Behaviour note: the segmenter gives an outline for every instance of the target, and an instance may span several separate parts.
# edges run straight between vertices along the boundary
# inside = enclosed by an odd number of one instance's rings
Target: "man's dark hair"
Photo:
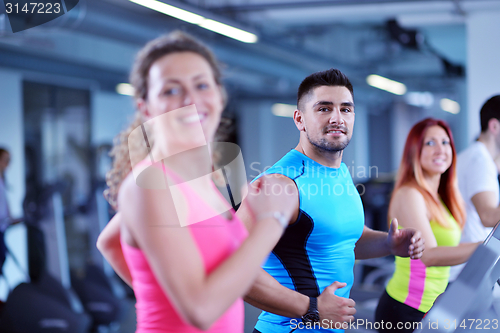
[[[481,132],[486,132],[488,129],[488,124],[490,119],[494,118],[500,120],[500,95],[495,95],[485,102],[480,111]]]
[[[346,87],[350,92],[353,97],[353,87],[347,76],[337,69],[331,68],[331,69],[314,73],[310,75],[303,80],[299,86],[298,90],[297,99],[297,107],[302,110],[303,105],[300,105],[301,101],[303,97],[310,93],[314,88],[321,86],[341,86]]]

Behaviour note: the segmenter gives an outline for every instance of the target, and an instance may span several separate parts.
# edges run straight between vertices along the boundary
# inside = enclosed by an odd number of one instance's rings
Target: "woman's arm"
[[[96,246],[101,253],[120,277],[124,281],[132,288],[132,278],[123,254],[120,242],[120,228],[121,214],[119,211],[107,224],[98,237]]]
[[[260,265],[280,238],[284,227],[274,218],[268,215],[255,223],[248,237],[236,251],[210,273],[206,274],[203,262],[197,246],[188,228],[181,227],[175,213],[176,209],[169,190],[149,190],[138,188],[130,177],[122,185],[119,200],[124,225],[139,247],[144,252],[159,283],[180,314],[188,323],[201,329],[207,329],[240,297],[248,290],[260,269]],[[265,182],[267,186],[279,185],[279,180],[267,179],[253,183],[250,187],[249,193],[243,204],[249,204],[260,209],[255,215],[276,211],[283,212],[290,219],[290,207],[293,203],[294,198],[283,191],[283,195],[271,197],[260,189]]]
[[[421,257],[422,262],[428,267],[435,266],[450,266],[465,263],[475,250],[479,243],[464,243],[454,247],[446,246],[438,246],[430,225],[427,208],[422,194],[416,189],[412,187],[401,187],[394,195],[393,202],[391,202],[390,213],[390,218],[397,218],[401,226],[408,228],[413,228],[419,230],[425,242],[425,250]]]
[[[429,250],[427,250],[424,252],[430,251],[424,263],[427,267],[436,266],[452,266],[460,264],[467,262],[467,261],[476,249],[481,242],[476,243],[462,243],[454,247],[450,246],[439,246]]]

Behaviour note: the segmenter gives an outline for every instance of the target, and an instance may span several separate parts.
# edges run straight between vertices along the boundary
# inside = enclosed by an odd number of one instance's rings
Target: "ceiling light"
[[[258,41],[257,35],[221,22],[211,19],[205,17],[177,7],[155,0],[129,0],[132,2],[173,17],[189,23],[198,25],[203,28],[246,43],[254,43]]]
[[[397,95],[404,95],[407,90],[406,86],[402,83],[392,80],[386,78],[378,75],[373,74],[368,76],[366,80],[369,85],[379,89],[384,90]]]
[[[133,87],[130,84],[126,83],[121,83],[116,86],[116,90],[118,94],[124,95],[133,96],[135,91]]]
[[[220,22],[209,19],[205,19],[200,23],[198,25],[206,29],[246,43],[255,43],[258,39],[256,35],[248,32],[228,25]]]
[[[284,117],[289,117],[293,118],[294,111],[297,109],[295,105],[285,104],[279,103],[275,103],[272,107],[272,113],[277,116]]]
[[[204,20],[204,17],[176,7],[156,0],[130,0],[130,1],[143,6],[173,17],[193,24],[198,24]]]
[[[460,111],[460,106],[458,102],[451,100],[447,98],[443,98],[440,102],[441,109],[447,112],[449,112],[453,114],[458,114]]]
[[[434,97],[432,93],[428,92],[410,92],[406,93],[405,98],[406,102],[410,105],[417,106],[415,107],[429,108],[433,105],[434,101]]]

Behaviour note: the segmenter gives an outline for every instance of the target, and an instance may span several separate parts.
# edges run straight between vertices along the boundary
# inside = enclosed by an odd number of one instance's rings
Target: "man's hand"
[[[419,259],[422,255],[425,248],[425,243],[419,231],[414,229],[408,228],[398,230],[398,223],[397,219],[392,219],[387,239],[387,243],[389,247],[392,254],[396,256],[405,257],[409,257],[412,259]]]
[[[329,326],[332,328],[340,328],[340,324],[335,323],[339,323],[346,325],[354,319],[354,314],[356,313],[354,300],[337,296],[333,293],[338,289],[345,287],[348,284],[335,281],[322,292],[318,297],[318,309],[320,317],[320,321],[323,325],[323,320],[327,321]]]

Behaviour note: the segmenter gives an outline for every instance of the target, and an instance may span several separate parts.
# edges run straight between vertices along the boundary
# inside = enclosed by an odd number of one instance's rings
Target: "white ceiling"
[[[366,75],[376,73],[404,82],[412,90],[446,92],[455,89],[457,82],[464,81],[464,77],[451,74],[445,71],[442,58],[457,66],[466,66],[466,16],[474,10],[500,9],[500,0],[266,0],[162,0],[257,32],[260,38],[257,44],[244,44],[177,20],[125,0],[80,0],[80,5],[73,18],[60,22],[58,28],[70,32],[80,32],[138,47],[159,34],[177,28],[184,29],[200,37],[212,47],[222,61],[228,64],[228,75],[231,90],[242,91],[248,96],[293,97],[299,81],[313,71],[336,67],[347,73],[365,97],[376,96],[381,93],[368,87],[364,80]],[[417,30],[425,41],[416,49],[407,48],[393,39],[386,25],[389,19],[395,19],[403,29]],[[129,63],[123,63],[122,68],[129,67]],[[4,36],[4,41],[13,37]]]
[[[429,45],[445,58],[453,63],[466,65],[465,18],[468,12],[488,8],[500,8],[500,1],[496,0],[333,0],[308,1],[304,0],[192,0],[176,1],[162,0],[168,3],[214,15],[256,31],[261,38],[261,46],[272,44],[302,51],[315,55],[321,59],[331,61],[334,65],[364,69],[368,67],[391,74],[391,65],[387,62],[392,62],[398,76],[411,75],[419,76],[426,75],[442,76],[440,60],[430,53],[428,48],[424,47],[418,52],[406,50],[391,39],[386,28],[386,21],[395,18],[402,27],[418,30],[425,38]],[[156,16],[154,12],[124,0],[104,0],[114,4],[145,15]],[[254,48],[260,48],[258,43]]]

